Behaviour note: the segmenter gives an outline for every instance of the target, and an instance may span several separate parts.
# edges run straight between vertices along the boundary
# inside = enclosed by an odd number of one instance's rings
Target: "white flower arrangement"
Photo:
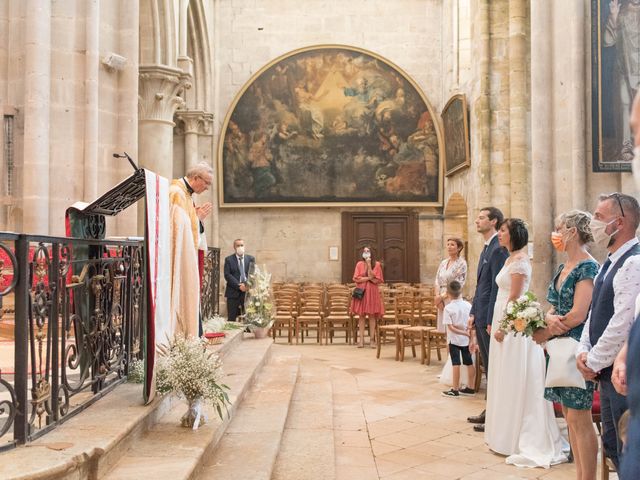
[[[543,311],[540,304],[532,292],[527,292],[515,301],[511,301],[506,305],[504,318],[500,321],[500,328],[506,332],[516,335],[520,333],[524,336],[532,336],[535,331],[539,328],[544,328],[546,324]]]
[[[271,276],[264,266],[262,271],[256,266],[254,272],[249,275],[248,284],[249,289],[246,296],[244,322],[250,328],[269,328],[273,323],[273,303],[270,286]]]
[[[228,412],[229,398],[226,391],[228,387],[221,383],[222,371],[222,364],[216,353],[206,351],[207,340],[196,338],[187,338],[178,334],[168,345],[159,346],[160,355],[157,362],[156,375],[156,388],[159,394],[174,393],[192,403],[201,401],[213,405],[216,409],[219,416],[223,418],[222,408]],[[194,428],[199,426],[201,418],[198,407]],[[183,417],[183,425],[188,426],[193,425],[186,425]]]
[[[134,359],[134,360],[130,362],[128,370],[127,381],[131,383],[143,383],[145,375],[144,361],[138,359]]]
[[[221,332],[225,329],[227,322],[225,318],[217,314],[207,319],[203,323],[203,331],[206,333],[216,333]]]

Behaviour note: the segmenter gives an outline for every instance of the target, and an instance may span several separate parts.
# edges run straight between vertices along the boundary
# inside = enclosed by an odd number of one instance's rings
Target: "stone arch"
[[[468,209],[466,201],[462,194],[455,192],[450,195],[444,207],[443,245],[446,243],[446,239],[453,236],[461,238],[465,244],[465,249],[462,255],[468,259],[468,242],[469,238],[468,231]]]
[[[176,2],[172,0],[141,0],[140,5],[140,65],[161,65],[172,67],[177,67],[177,44],[178,38],[176,30],[177,21]]]
[[[193,62],[193,85],[187,96],[187,107],[191,110],[198,110],[208,112],[212,110],[211,96],[212,86],[211,51],[205,13],[201,0],[190,0],[187,15],[187,27],[188,31],[187,44],[187,53]]]

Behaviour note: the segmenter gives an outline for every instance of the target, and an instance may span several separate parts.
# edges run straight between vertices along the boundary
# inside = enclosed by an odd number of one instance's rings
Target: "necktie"
[[[243,257],[238,257],[238,260],[240,272],[240,283],[244,283],[246,282],[246,278],[244,266],[244,257],[242,256]]]
[[[600,273],[594,285],[594,288],[592,296],[592,302],[597,300],[601,288],[607,271],[611,264],[611,261],[608,257],[601,269]]]

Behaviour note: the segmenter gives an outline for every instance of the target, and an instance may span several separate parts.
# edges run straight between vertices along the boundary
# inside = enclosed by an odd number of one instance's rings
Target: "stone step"
[[[205,406],[204,411],[207,417],[207,423],[196,430],[180,427],[180,419],[187,410],[186,402],[179,402],[163,416],[146,432],[136,440],[107,474],[99,477],[108,480],[123,480],[147,478],[155,480],[178,480],[195,478],[204,458],[208,458],[213,452],[246,395],[269,356],[272,339],[258,339],[248,338],[226,355],[224,361],[224,375],[223,382],[230,387],[229,396],[232,404],[229,408],[229,416],[221,420],[213,408]]]
[[[246,397],[230,424],[212,456],[205,460],[203,469],[196,478],[200,480],[224,479],[229,480],[270,480],[281,442],[299,369],[300,356],[277,353],[275,347],[269,362],[263,369],[259,378]]]
[[[335,476],[335,452],[333,426],[333,395],[329,367],[317,361],[303,357],[282,440],[271,480],[333,480]]]
[[[57,427],[51,432],[28,444],[0,454],[0,479],[7,480],[73,479],[98,478],[104,475],[127,450],[164,415],[177,405],[184,405],[181,401],[172,396],[158,397],[149,405],[142,405],[142,388],[140,384],[125,383],[119,386],[82,412]],[[225,343],[211,347],[225,360],[242,345],[243,333],[236,330],[230,332]]]

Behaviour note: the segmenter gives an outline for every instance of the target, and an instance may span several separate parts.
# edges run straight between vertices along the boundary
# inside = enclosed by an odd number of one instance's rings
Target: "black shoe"
[[[475,391],[475,390],[468,387],[466,387],[459,390],[460,395],[469,396],[474,396],[476,392]]]
[[[475,426],[474,424],[473,430],[476,432],[484,432],[485,430],[485,425],[483,424],[476,424]]]
[[[480,415],[468,417],[467,420],[469,423],[480,424],[484,424],[485,420],[485,411],[483,411]]]
[[[446,397],[451,397],[455,398],[459,397],[459,393],[458,390],[454,390],[453,388],[447,391],[443,391],[441,394]]]

